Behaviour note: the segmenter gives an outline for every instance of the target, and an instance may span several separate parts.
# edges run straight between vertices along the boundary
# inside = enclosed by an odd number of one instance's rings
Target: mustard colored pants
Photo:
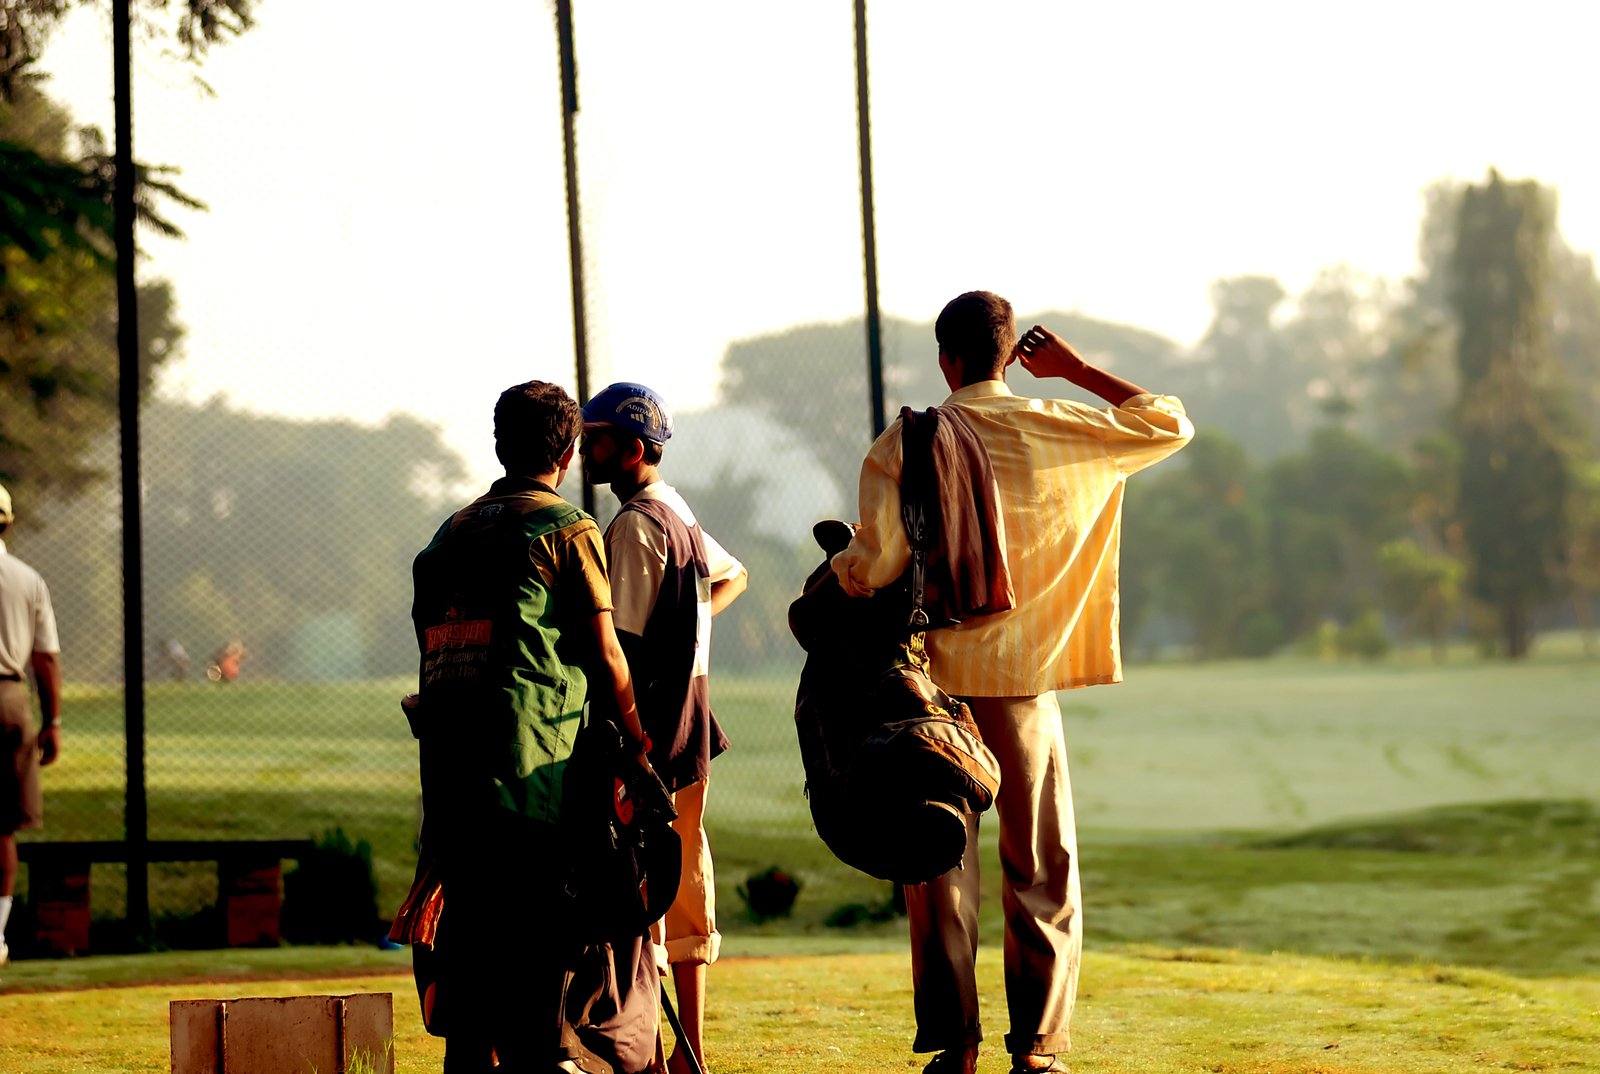
[[[651,927],[652,938],[657,947],[657,958],[668,963],[711,964],[719,957],[721,936],[716,926],[714,869],[704,824],[709,777],[679,789],[671,796],[679,815],[672,825],[680,837],[682,852],[681,880],[676,899],[663,919]]]

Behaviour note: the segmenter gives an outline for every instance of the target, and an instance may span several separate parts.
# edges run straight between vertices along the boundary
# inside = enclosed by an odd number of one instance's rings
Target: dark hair
[[[642,460],[647,465],[659,465],[664,455],[664,445],[656,441],[638,435],[623,427],[605,423],[598,423],[597,429],[611,436],[624,452],[631,451],[631,443],[636,442],[641,446]]]
[[[960,361],[964,383],[972,383],[1002,373],[1017,341],[1013,309],[1006,299],[987,291],[972,291],[960,295],[945,306],[935,323],[935,335],[940,348],[947,356]]]
[[[555,471],[561,457],[574,442],[582,428],[581,412],[575,400],[556,384],[535,380],[512,386],[500,395],[494,410],[494,430],[497,455],[509,474],[527,476],[545,474]]]

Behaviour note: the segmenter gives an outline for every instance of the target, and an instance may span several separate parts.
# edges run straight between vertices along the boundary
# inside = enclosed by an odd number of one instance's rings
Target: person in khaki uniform
[[[60,726],[61,675],[58,660],[59,646],[53,609],[45,582],[33,568],[8,554],[4,541],[0,539],[0,751],[5,757],[0,763],[0,967],[9,962],[9,947],[5,939],[19,866],[15,833],[42,825],[42,798],[39,769],[56,761],[61,749]],[[0,536],[8,531],[14,517],[9,492],[0,485]],[[30,667],[39,692],[42,722],[35,728],[26,677]]]
[[[1063,1071],[1082,948],[1078,860],[1065,742],[1056,691],[1122,680],[1117,626],[1120,517],[1126,477],[1180,449],[1194,434],[1179,400],[1158,396],[1085,362],[1062,338],[1037,325],[1018,340],[1010,303],[989,292],[968,292],[949,302],[936,322],[938,362],[952,393],[944,403],[965,416],[988,453],[994,474],[1015,601],[1013,608],[928,633],[931,674],[944,689],[968,702],[985,741],[1000,761],[1002,780],[995,807],[1000,826],[1005,982],[1011,1025],[1005,1040],[1014,1072]],[[977,817],[971,817],[963,866],[927,883],[905,888],[912,943],[917,1052],[938,1052],[924,1069],[931,1074],[973,1074],[982,1037],[975,970],[978,896]],[[898,420],[872,445],[860,477],[860,529],[831,563],[846,593],[862,597],[899,579],[910,561],[900,502],[901,426]],[[1065,400],[1018,397],[1006,386],[1005,371],[1014,360],[1039,378],[1061,378],[1106,400],[1104,410]]]

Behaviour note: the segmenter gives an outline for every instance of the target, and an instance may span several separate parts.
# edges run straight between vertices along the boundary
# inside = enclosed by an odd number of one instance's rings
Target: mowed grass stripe
[[[1353,816],[1493,799],[1594,797],[1594,769],[1600,759],[1600,663],[1374,667],[1281,662],[1131,668],[1128,683],[1062,694],[1080,821],[1085,830],[1288,829]],[[416,750],[396,703],[406,683],[386,680],[353,684],[162,684],[149,692],[147,755],[151,794],[153,824],[163,812],[182,813],[185,791],[268,787],[275,781],[329,790],[377,787],[394,790],[396,813],[414,814]],[[709,820],[715,829],[774,824],[810,829],[792,723],[793,679],[782,674],[742,679],[724,671],[714,684],[715,704],[735,746],[716,765]],[[69,692],[68,749],[49,777],[48,788],[97,790],[119,801],[124,781],[120,693],[82,688]],[[261,835],[303,836],[293,812],[257,818]],[[57,809],[46,836],[79,839],[71,815]]]

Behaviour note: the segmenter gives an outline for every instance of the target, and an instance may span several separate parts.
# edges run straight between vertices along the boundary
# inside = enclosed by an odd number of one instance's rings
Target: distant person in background
[[[207,677],[214,682],[234,682],[238,677],[242,661],[246,655],[246,650],[240,641],[232,640],[221,647],[213,654],[212,659],[207,668]]]
[[[187,678],[190,665],[190,658],[184,646],[175,638],[168,638],[163,644],[163,651],[168,663],[169,671],[172,679],[179,680]]]
[[[61,674],[58,661],[59,647],[55,619],[46,584],[37,571],[7,553],[5,543],[0,538],[0,753],[5,757],[0,763],[0,967],[9,961],[9,948],[5,940],[19,867],[15,832],[42,826],[40,767],[52,764],[60,754],[60,722]],[[7,532],[14,518],[9,492],[0,485],[0,536]],[[36,730],[25,678],[30,667],[38,690],[42,719]]]
[[[986,743],[1000,762],[1002,779],[997,799],[1006,989],[1011,1028],[1005,1040],[1014,1072],[1064,1071],[1083,940],[1075,827],[1058,690],[1122,680],[1117,623],[1120,517],[1126,478],[1181,448],[1194,433],[1179,400],[1158,396],[1084,361],[1062,338],[1037,325],[1018,339],[1010,302],[989,292],[968,292],[947,303],[935,324],[939,366],[952,393],[944,403],[966,419],[987,452],[995,481],[1014,596],[1013,608],[927,632],[931,675],[945,690],[967,702]],[[975,1074],[981,1030],[975,969],[978,921],[977,819],[973,816],[964,863],[935,881],[905,887],[911,935],[917,1052],[937,1052],[926,1074]],[[862,597],[899,580],[912,558],[900,512],[901,423],[897,421],[872,446],[862,466],[859,492],[861,528],[831,563],[846,593]],[[1099,410],[1073,401],[1017,397],[1004,381],[1013,360],[1037,377],[1063,379],[1107,401]]]
[[[745,591],[746,568],[701,528],[686,500],[660,477],[659,466],[674,426],[664,401],[645,385],[625,382],[610,385],[585,404],[582,449],[584,480],[610,486],[623,506],[604,534],[616,626],[632,674],[642,724],[650,742],[650,760],[672,794],[679,818],[673,824],[682,842],[682,875],[677,899],[654,931],[671,969],[684,1035],[667,1066],[674,1072],[687,1071],[686,1046],[704,1070],[703,1028],[707,966],[718,958],[721,937],[716,927],[713,865],[704,825],[710,764],[729,744],[711,710],[708,681],[712,618]]]

